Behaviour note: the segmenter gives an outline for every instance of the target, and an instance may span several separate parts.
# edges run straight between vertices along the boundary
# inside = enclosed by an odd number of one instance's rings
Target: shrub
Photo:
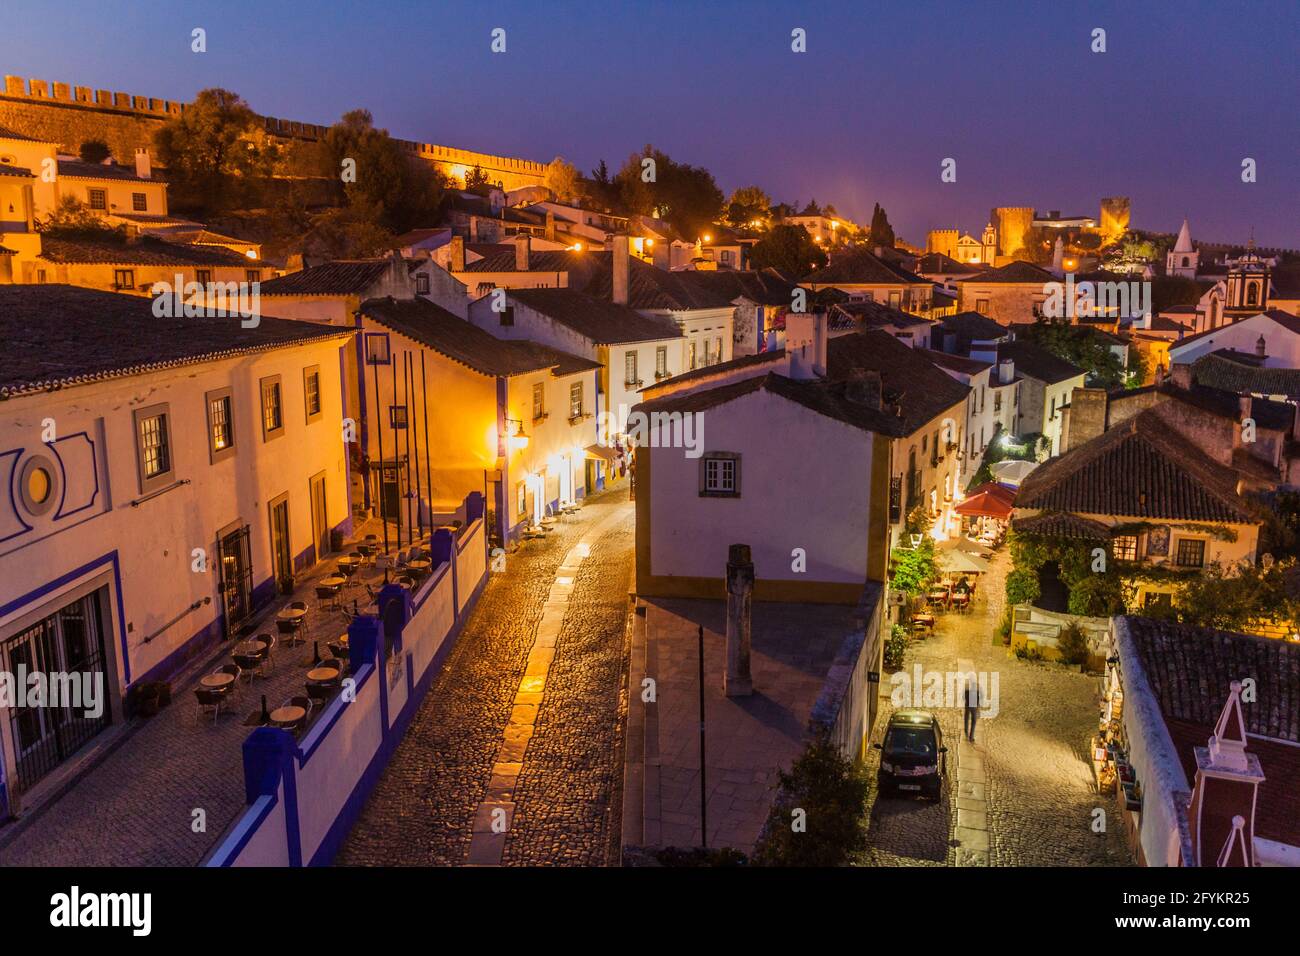
[[[865,774],[825,739],[810,744],[794,763],[789,773],[781,771],[778,794],[752,859],[756,866],[834,866],[846,864],[852,855],[867,849],[866,829],[863,824],[869,793],[869,784]],[[796,823],[801,820],[803,825],[796,830]]]
[[[1021,604],[1032,604],[1040,598],[1041,591],[1036,571],[1020,568],[1016,568],[1008,573],[1006,580],[1006,593],[1007,601],[1010,606]]]
[[[890,635],[886,640],[883,653],[884,665],[887,669],[896,670],[902,667],[905,654],[909,641],[907,630],[902,625],[896,624],[891,627]]]
[[[1086,633],[1082,627],[1076,622],[1072,622],[1062,629],[1058,637],[1058,649],[1062,662],[1071,665],[1085,664],[1089,657],[1089,646]]]

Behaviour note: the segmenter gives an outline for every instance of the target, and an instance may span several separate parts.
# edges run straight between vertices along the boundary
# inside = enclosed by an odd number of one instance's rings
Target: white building
[[[0,286],[0,332],[7,345],[0,357],[0,472],[11,493],[0,507],[0,671],[33,670],[101,674],[107,703],[97,718],[67,707],[57,716],[39,707],[16,715],[0,702],[0,794],[12,801],[107,726],[121,721],[126,690],[143,681],[169,678],[226,637],[329,550],[332,530],[350,531],[340,383],[340,350],[353,340],[350,330],[264,318],[256,328],[243,328],[238,318],[158,318],[146,299],[63,286]]]
[[[1176,242],[1172,250],[1166,255],[1166,274],[1170,276],[1177,276],[1195,279],[1199,265],[1199,252],[1194,249],[1190,235],[1188,219],[1184,218]]]

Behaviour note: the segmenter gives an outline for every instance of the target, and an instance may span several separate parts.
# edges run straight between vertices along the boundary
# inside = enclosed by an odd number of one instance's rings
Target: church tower
[[[1195,278],[1199,263],[1199,253],[1193,247],[1190,235],[1189,222],[1185,217],[1180,230],[1174,248],[1167,254],[1166,265],[1166,275],[1171,276],[1179,276],[1187,278]]]
[[[981,241],[981,258],[982,262],[991,266],[995,264],[997,252],[997,231],[991,222],[988,222],[982,234]]]
[[[1253,237],[1248,244],[1247,250],[1227,272],[1224,308],[1225,321],[1232,322],[1246,318],[1267,310],[1271,278],[1270,264],[1256,253]]]

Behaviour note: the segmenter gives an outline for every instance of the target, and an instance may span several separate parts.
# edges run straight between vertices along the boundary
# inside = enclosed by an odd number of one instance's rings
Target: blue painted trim
[[[23,518],[17,504],[14,488],[18,480],[18,467],[25,449],[13,449],[0,453],[0,460],[12,454],[14,461],[9,473],[9,480],[7,489],[11,511],[23,528],[4,538],[0,538],[0,543],[20,536],[32,530],[33,526],[27,523]]]
[[[83,431],[65,437],[47,445],[58,459],[63,478],[61,490],[60,505],[52,520],[60,520],[71,516],[93,507],[100,492],[99,471],[99,464],[96,445],[87,432]],[[80,508],[65,513],[63,509],[66,502],[67,480],[67,468],[56,447],[59,443],[84,436],[91,448],[92,471],[95,481],[95,487],[89,502]]]
[[[278,794],[266,794],[258,797],[252,805],[252,809],[240,818],[234,829],[212,854],[204,865],[208,867],[226,868],[231,866],[251,840],[279,801]]]

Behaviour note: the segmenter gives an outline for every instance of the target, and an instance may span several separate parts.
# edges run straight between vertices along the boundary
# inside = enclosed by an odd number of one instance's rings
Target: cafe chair
[[[309,721],[314,707],[314,703],[308,696],[301,695],[291,697],[288,703],[293,706],[297,706],[303,708],[306,713],[301,723],[305,724]]]
[[[275,636],[269,633],[258,634],[256,640],[263,643],[263,652],[259,656],[263,663],[263,671],[274,670],[274,654],[277,643]]]
[[[321,607],[336,610],[338,609],[339,588],[326,586],[315,586],[315,594]]]
[[[197,719],[201,719],[203,712],[206,708],[212,708],[214,726],[219,716],[220,709],[227,696],[226,692],[214,689],[199,687],[195,691],[198,706]]]

